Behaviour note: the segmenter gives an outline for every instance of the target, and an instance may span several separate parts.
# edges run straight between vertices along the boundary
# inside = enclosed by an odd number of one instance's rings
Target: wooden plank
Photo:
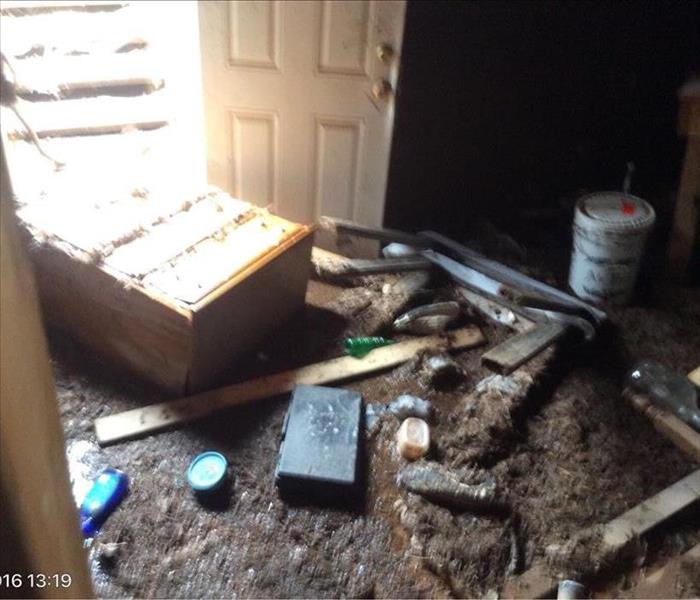
[[[298,233],[307,229],[265,212],[249,211],[237,219],[232,219],[219,229],[209,232],[203,240],[189,247],[181,245],[179,254],[171,260],[169,264],[145,277],[142,283],[146,286],[153,286],[169,296],[190,304],[197,303],[205,296],[245,270],[252,264],[257,264],[260,257],[273,253]],[[307,281],[309,269],[309,257],[307,252],[305,259],[289,265],[290,269],[298,269]],[[243,218],[250,218],[242,224],[238,224]]]
[[[3,596],[24,597],[86,598],[92,595],[87,555],[82,546],[76,507],[71,493],[65,454],[65,446],[47,348],[40,317],[32,270],[20,242],[12,209],[13,198],[5,163],[4,152],[0,151],[0,372],[0,495],[3,499],[0,532],[0,573],[10,578],[13,573],[23,573],[24,586],[14,590],[6,579],[1,586]],[[27,573],[68,574],[71,578],[71,586],[51,586],[43,590],[29,587],[26,577]]]
[[[73,10],[57,11],[46,11],[28,16],[2,16],[2,39],[0,45],[5,56],[9,58],[13,66],[24,56],[53,56],[81,54],[100,54],[104,56],[126,47],[130,44],[138,48],[147,47],[149,22],[142,18],[144,11],[139,5],[110,12],[82,12]],[[3,15],[7,14],[5,1],[1,6]],[[20,8],[14,10],[21,11],[27,10]]]
[[[602,533],[602,542],[611,556],[635,537],[643,535],[662,522],[700,499],[700,470],[696,470],[687,476],[629,510],[604,526]],[[559,580],[546,563],[542,561],[532,566],[529,570],[517,577],[506,582],[501,597],[506,598],[536,598],[551,597]]]
[[[656,429],[696,462],[700,463],[700,434],[676,416],[655,406],[643,396],[625,390],[622,395],[631,402],[635,408],[644,414],[649,418]]]
[[[107,87],[111,88],[133,86],[141,86],[153,91],[163,86],[162,69],[159,69],[149,52],[137,52],[100,55],[61,56],[37,57],[14,61],[14,66],[18,93],[38,93],[56,95],[75,90],[91,90]]]
[[[660,599],[677,597],[678,591],[676,584],[682,573],[684,565],[690,566],[700,564],[700,544],[697,544],[685,553],[672,559],[663,566],[642,579],[629,589],[622,592],[621,596],[629,598],[650,598]],[[617,590],[616,594],[621,594]]]
[[[503,375],[508,375],[531,358],[552,344],[563,335],[565,329],[562,325],[555,323],[542,323],[526,331],[516,334],[482,355],[481,360],[482,364]]]
[[[135,97],[115,97],[109,96],[50,102],[23,102],[18,106],[21,113],[39,137],[82,135],[101,133],[116,133],[125,128],[150,129],[161,127],[168,123],[172,111],[159,92],[150,95]],[[26,139],[29,135],[24,127],[12,112],[5,112],[3,125],[10,139]]]
[[[696,368],[688,374],[688,377],[695,385],[700,387],[700,366]]]
[[[663,521],[700,499],[700,470],[696,470],[689,475],[624,513],[606,525],[603,534],[603,542],[613,550],[619,549],[634,537],[643,535]]]
[[[362,359],[346,356],[232,385],[216,390],[168,402],[161,403],[97,419],[94,423],[99,444],[110,443],[157,431],[170,426],[183,423],[209,415],[222,409],[289,392],[298,384],[314,385],[341,381],[393,367],[410,359],[419,351],[447,345],[451,350],[472,347],[484,342],[485,338],[478,328],[469,327],[452,332],[448,337],[432,336],[410,340],[374,350]]]

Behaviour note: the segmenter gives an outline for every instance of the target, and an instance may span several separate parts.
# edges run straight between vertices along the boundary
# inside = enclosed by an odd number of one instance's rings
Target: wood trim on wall
[[[0,223],[0,465],[0,541],[3,549],[0,553],[0,575],[19,573],[24,586],[6,588],[4,578],[0,584],[0,597],[84,598],[93,596],[86,553],[83,549],[75,503],[70,491],[64,440],[44,332],[42,326],[32,270],[20,242],[12,202],[12,192],[3,149],[1,156]],[[71,577],[71,586],[30,587],[28,574],[49,576],[67,574]]]

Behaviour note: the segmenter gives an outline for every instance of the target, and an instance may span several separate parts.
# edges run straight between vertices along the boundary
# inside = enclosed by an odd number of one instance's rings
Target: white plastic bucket
[[[619,192],[602,192],[584,196],[577,202],[573,224],[574,234],[569,280],[570,287],[580,298],[596,303],[624,304],[629,300],[635,285],[641,259],[648,234],[655,221],[655,212],[647,202],[632,195]]]

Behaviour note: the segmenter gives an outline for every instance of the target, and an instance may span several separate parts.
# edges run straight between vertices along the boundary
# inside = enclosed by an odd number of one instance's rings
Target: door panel
[[[393,94],[375,98],[372,92],[375,81],[384,79],[396,85],[405,6],[404,0],[368,1],[313,1],[305,2],[203,2],[199,5],[206,120],[208,173],[210,182],[245,200],[271,208],[287,218],[310,223],[323,214],[355,219],[368,224],[381,224],[393,122]],[[382,60],[376,50],[380,43],[393,47],[393,56]]]
[[[253,112],[231,111],[232,131],[232,142],[234,161],[233,178],[234,182],[233,195],[240,198],[255,198],[260,206],[276,205],[277,163],[277,117],[275,113],[262,111]]]
[[[365,2],[324,0],[321,9],[321,25],[319,41],[319,50],[318,73],[367,76],[369,29],[371,22],[369,13],[374,2]]]
[[[230,66],[249,66],[263,68],[278,69],[279,39],[279,31],[280,27],[279,18],[279,0],[270,1],[262,0],[243,0],[236,2],[229,2],[229,31]]]
[[[356,219],[356,205],[362,145],[363,122],[358,119],[346,119],[335,117],[322,117],[317,119],[316,146],[316,160],[314,166],[316,180],[315,205],[315,218],[325,215],[331,215],[348,219]]]

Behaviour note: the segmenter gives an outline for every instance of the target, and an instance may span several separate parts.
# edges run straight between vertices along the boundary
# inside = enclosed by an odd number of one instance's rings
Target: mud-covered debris
[[[447,302],[441,302],[420,306],[406,312],[394,320],[393,326],[395,331],[412,333],[422,335],[426,335],[438,333],[444,331],[448,324],[456,318],[460,312],[459,303],[452,301]]]
[[[404,467],[399,473],[398,478],[399,485],[410,492],[418,494],[429,500],[456,508],[472,510],[498,508],[502,506],[496,496],[496,486],[494,480],[474,485],[464,483],[453,473],[435,463],[421,462]]]
[[[478,382],[475,388],[476,395],[491,393],[497,393],[508,396],[520,393],[522,386],[520,382],[511,377],[498,374],[487,376],[487,377]]]
[[[464,373],[460,365],[448,354],[444,353],[429,355],[424,358],[421,370],[421,377],[425,383],[435,388],[442,389],[456,386],[464,377]]]
[[[101,565],[108,567],[113,566],[117,561],[121,552],[122,543],[110,542],[98,542],[96,546],[96,556]]]
[[[388,412],[388,406],[384,404],[375,403],[365,405],[365,421],[366,429],[371,435],[378,427],[380,422],[380,418]]]
[[[416,460],[426,455],[430,446],[430,429],[428,425],[424,420],[412,417],[409,417],[403,421],[397,433],[397,445],[400,455],[407,460]]]
[[[387,411],[401,420],[411,417],[415,417],[423,420],[429,422],[433,415],[433,405],[428,401],[416,396],[408,394],[401,394],[386,407]]]

